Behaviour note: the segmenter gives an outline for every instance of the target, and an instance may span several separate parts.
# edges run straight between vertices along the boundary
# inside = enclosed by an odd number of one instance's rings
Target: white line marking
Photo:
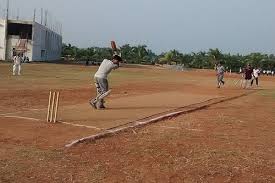
[[[41,108],[43,109],[29,109],[32,111],[36,111],[45,110],[45,108]]]
[[[205,130],[202,130],[198,129],[186,128],[175,127],[167,126],[154,126],[157,128],[158,127],[170,129],[183,130],[196,131],[201,132]]]
[[[32,118],[20,116],[4,116],[2,117],[9,118],[15,118],[24,119],[36,121],[42,121],[40,119]]]
[[[163,126],[154,126],[157,128],[158,127],[170,129],[182,130],[183,129],[179,127],[175,127]]]
[[[40,109],[30,109],[26,110],[24,108],[22,111],[12,112],[0,114],[0,116],[13,115],[15,114],[28,112],[32,111],[36,111],[47,110],[44,108]]]
[[[23,112],[21,111],[19,112],[13,112],[1,114],[0,115],[1,116],[11,115]]]
[[[60,121],[62,122],[58,122],[60,123],[73,126],[78,127],[83,127],[93,129],[99,130],[103,130],[103,129],[95,127],[96,126],[89,126],[78,124],[71,123]]]
[[[21,116],[17,116],[9,115],[10,114],[16,114],[14,113],[9,113],[5,114],[0,114],[1,117],[8,118],[14,118],[23,119],[35,121],[43,121],[43,120],[35,118]],[[86,128],[99,130],[103,130],[103,129],[95,127],[96,126],[89,126],[78,124],[70,123],[61,121],[57,123],[59,123],[66,124],[64,125],[69,125],[77,127],[84,127]],[[20,112],[15,112],[18,113]]]
[[[201,132],[205,130],[195,129],[183,128],[186,130],[194,131]]]
[[[151,119],[146,121],[138,122],[136,123],[139,125],[147,124],[151,122],[153,122],[157,120],[159,120],[163,118],[170,117],[170,116],[173,117],[175,115],[177,115],[183,112],[186,112],[184,111],[177,111],[179,112],[175,112],[164,115],[154,118]]]

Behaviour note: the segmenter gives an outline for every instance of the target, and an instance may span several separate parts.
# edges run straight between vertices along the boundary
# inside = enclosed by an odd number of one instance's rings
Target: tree
[[[122,57],[127,60],[128,63],[139,63],[137,64],[144,63],[152,63],[153,59],[154,61],[157,56],[157,55],[150,50],[146,48],[148,47],[145,45],[140,45],[131,47],[129,44],[128,44],[121,46]]]
[[[128,62],[126,63],[151,64],[157,61],[162,64],[183,64],[187,67],[198,68],[205,68],[212,69],[217,62],[220,61],[224,62],[225,67],[234,71],[239,71],[239,67],[244,67],[248,62],[254,66],[258,66],[266,70],[275,68],[275,57],[273,53],[269,55],[260,53],[253,53],[246,55],[242,55],[238,54],[232,55],[228,53],[223,53],[217,48],[213,49],[209,49],[208,52],[201,51],[197,53],[182,53],[174,49],[167,52],[156,55],[152,50],[148,49],[146,45],[131,46],[128,44],[121,46],[122,58]],[[62,56],[74,60],[84,60],[89,59],[95,61],[101,61],[105,58],[112,58],[112,52],[111,48],[90,47],[88,48],[79,48],[70,44],[62,44]]]
[[[159,59],[162,64],[177,64],[182,62],[183,55],[178,51],[176,50],[171,50],[171,51],[164,53],[162,57],[159,58],[161,59]]]

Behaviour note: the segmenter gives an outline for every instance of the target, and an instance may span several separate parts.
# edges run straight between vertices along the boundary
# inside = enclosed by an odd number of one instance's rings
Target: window
[[[28,24],[23,24],[13,23],[9,23],[8,26],[8,35],[11,35],[20,36],[21,39],[32,39],[32,25]]]

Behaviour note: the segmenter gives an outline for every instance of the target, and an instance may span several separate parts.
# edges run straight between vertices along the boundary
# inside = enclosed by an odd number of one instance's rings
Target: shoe
[[[102,105],[102,106],[99,107],[99,109],[106,109],[106,107]]]
[[[95,109],[97,109],[97,107],[95,101],[96,100],[91,99],[93,100],[89,100],[91,101],[89,102],[91,106]]]
[[[96,109],[98,110],[105,110],[107,108],[103,106],[104,107],[100,107]]]
[[[97,104],[97,109],[105,109],[106,108],[103,103],[97,103],[98,105]]]
[[[106,108],[103,103],[99,102],[97,103],[96,104],[96,108],[100,110],[102,110]]]

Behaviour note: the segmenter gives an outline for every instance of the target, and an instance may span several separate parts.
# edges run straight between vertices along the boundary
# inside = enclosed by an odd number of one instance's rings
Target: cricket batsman
[[[111,71],[116,69],[119,68],[119,64],[122,60],[121,56],[115,55],[112,58],[112,60],[104,59],[101,64],[94,76],[95,85],[97,90],[97,94],[96,98],[90,100],[90,105],[96,109],[105,109],[104,103],[104,99],[108,94],[109,96],[110,92],[107,78]]]

